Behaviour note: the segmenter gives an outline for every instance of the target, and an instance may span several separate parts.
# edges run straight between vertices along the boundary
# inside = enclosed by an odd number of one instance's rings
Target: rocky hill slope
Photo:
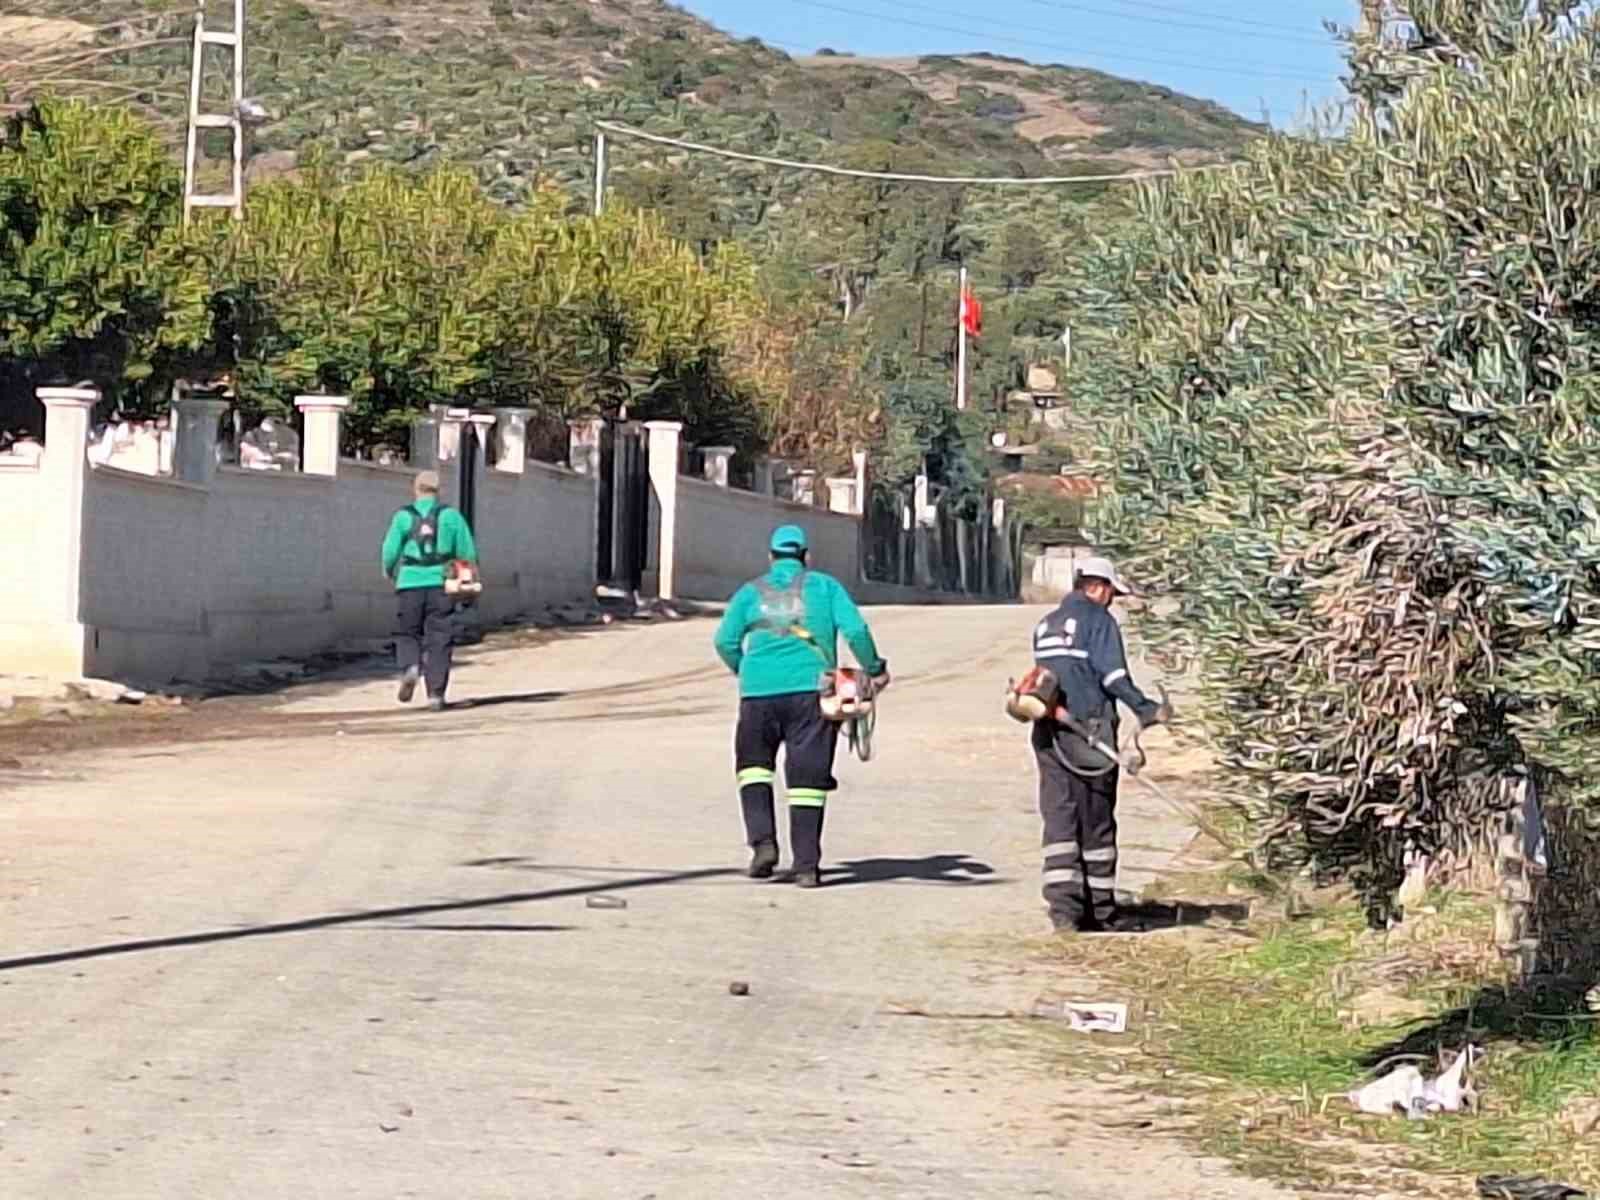
[[[1021,173],[1059,171],[1063,162],[1092,172],[1177,158],[1192,162],[1235,153],[1259,128],[1213,104],[1094,72],[989,56],[869,60],[828,53],[798,60],[753,40],[739,41],[661,0],[424,0],[404,5],[372,0],[250,0],[247,86],[273,117],[255,136],[251,157],[257,172],[286,169],[318,149],[341,161],[461,162],[508,196],[540,176],[575,186],[589,174],[590,118],[603,116],[756,150],[839,157],[864,144],[893,144],[899,160]],[[177,132],[184,117],[193,0],[23,0],[0,13],[0,103],[16,106],[44,88],[134,104]],[[641,146],[619,160],[618,168],[660,164]],[[228,84],[218,58],[207,88],[221,98]],[[749,194],[736,173],[721,197],[737,203]],[[232,4],[209,0],[214,22],[225,28]]]

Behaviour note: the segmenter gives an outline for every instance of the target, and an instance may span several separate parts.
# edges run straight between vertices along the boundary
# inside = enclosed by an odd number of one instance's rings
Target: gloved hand
[[[882,668],[879,674],[872,677],[872,681],[874,692],[881,692],[888,688],[892,682],[892,677],[888,669],[886,663]]]
[[[1175,719],[1176,711],[1166,687],[1160,686],[1160,703],[1149,724],[1169,724]]]

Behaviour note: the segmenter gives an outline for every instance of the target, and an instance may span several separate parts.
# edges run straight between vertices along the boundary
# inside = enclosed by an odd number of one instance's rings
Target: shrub
[[[191,240],[181,228],[181,177],[158,138],[127,110],[45,99],[9,120],[0,134],[0,391],[13,409],[0,422],[33,424],[32,388],[41,383],[91,379],[107,387],[111,398],[136,405],[148,402],[185,357],[208,340],[207,288]]]
[[[1417,0],[1409,8],[1424,30],[1449,32],[1452,59],[1403,63],[1410,86],[1339,143],[1279,138],[1257,145],[1244,169],[1191,176],[1144,191],[1138,228],[1101,266],[1101,277],[1137,315],[1118,365],[1098,381],[1113,431],[1101,451],[1117,493],[1101,506],[1107,533],[1143,547],[1141,569],[1175,589],[1182,611],[1166,629],[1165,646],[1200,667],[1205,695],[1197,713],[1224,753],[1231,797],[1250,811],[1277,858],[1355,879],[1382,921],[1408,852],[1465,854],[1489,832],[1506,802],[1505,782],[1531,773],[1556,801],[1587,807],[1599,800],[1600,700],[1600,317],[1592,283],[1600,253],[1600,92],[1590,18],[1566,37],[1510,6]]]

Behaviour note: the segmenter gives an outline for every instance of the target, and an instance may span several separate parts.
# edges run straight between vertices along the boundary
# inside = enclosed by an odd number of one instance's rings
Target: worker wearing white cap
[[[1115,808],[1120,764],[1095,749],[1091,742],[1117,746],[1118,700],[1131,709],[1144,727],[1171,718],[1170,710],[1143,695],[1130,676],[1120,627],[1109,611],[1117,597],[1132,594],[1113,564],[1102,557],[1090,557],[1078,562],[1074,590],[1035,629],[1033,640],[1035,663],[1051,671],[1059,681],[1062,707],[1071,724],[1052,718],[1035,723],[1033,741],[1040,777],[1040,808],[1043,821],[1043,893],[1058,932],[1120,932],[1132,928],[1118,911],[1115,890],[1118,860]]]

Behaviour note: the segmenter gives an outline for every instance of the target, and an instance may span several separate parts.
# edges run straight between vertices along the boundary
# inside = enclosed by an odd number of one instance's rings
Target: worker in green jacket
[[[382,547],[382,564],[386,575],[395,581],[398,611],[395,635],[397,662],[401,675],[398,698],[402,704],[412,701],[419,678],[424,676],[431,710],[443,711],[450,673],[455,600],[444,588],[450,564],[457,560],[477,564],[477,551],[470,528],[462,515],[439,501],[440,480],[435,471],[422,471],[414,482],[414,502],[395,513]]]
[[[837,786],[833,769],[839,726],[823,717],[819,690],[824,674],[837,666],[837,639],[842,635],[856,658],[880,688],[888,684],[888,669],[860,612],[843,585],[829,575],[807,568],[808,543],[804,529],[789,524],[774,531],[770,545],[772,567],[766,575],[741,587],[732,600],[715,636],[716,653],[740,679],[741,701],[735,742],[736,766],[747,839],[753,854],[748,874],[754,879],[772,878],[780,858],[774,810],[774,782],[778,747],[785,747],[785,769],[793,859],[792,880],[805,889],[820,886],[821,835],[826,798]]]

